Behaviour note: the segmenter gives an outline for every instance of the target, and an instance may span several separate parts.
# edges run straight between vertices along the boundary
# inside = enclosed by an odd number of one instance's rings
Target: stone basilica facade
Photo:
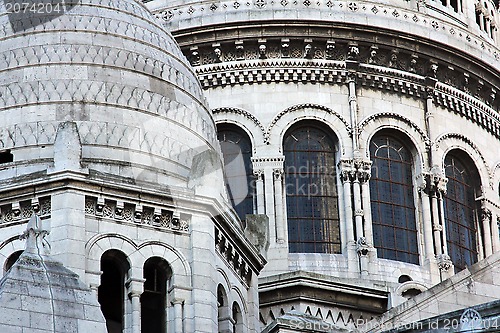
[[[83,0],[67,4],[63,13],[21,15],[8,9],[9,1],[0,0],[0,261],[5,276],[0,283],[0,332],[246,332],[291,332],[404,331],[403,324],[421,324],[416,331],[429,331],[457,321],[458,329],[500,329],[500,63],[498,1],[416,0],[403,1],[269,0],[190,1]]]

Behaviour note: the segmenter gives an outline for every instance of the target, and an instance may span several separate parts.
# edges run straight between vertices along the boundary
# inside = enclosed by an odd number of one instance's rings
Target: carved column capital
[[[352,181],[352,179],[355,174],[355,170],[352,159],[341,159],[337,165],[342,183],[348,182]]]
[[[281,168],[277,169],[273,169],[273,172],[274,180],[279,181],[282,179],[282,174],[283,176],[284,170]]]
[[[264,172],[264,170],[263,169],[259,169],[255,170],[254,168],[253,173],[253,174],[257,181],[258,180],[263,180]]]

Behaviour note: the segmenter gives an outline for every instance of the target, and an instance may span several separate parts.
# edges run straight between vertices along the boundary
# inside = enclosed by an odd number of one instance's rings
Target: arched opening
[[[246,133],[240,128],[234,125],[228,124],[219,124],[217,128],[218,137],[223,155],[226,184],[231,203],[241,220],[245,222],[246,214],[254,214],[254,198],[253,171],[251,159],[252,153],[252,147],[250,139]]]
[[[448,180],[447,186],[447,190],[444,196],[444,211],[448,253],[454,265],[456,272],[462,270],[476,262],[478,253],[477,248],[477,222],[480,205],[475,199],[481,196],[480,191],[481,187],[479,174],[471,158],[464,152],[460,150],[452,150],[446,155],[444,163],[445,170],[445,174]]]
[[[18,250],[20,251],[16,251],[9,256],[5,262],[4,267],[4,273],[6,273],[14,264],[23,252],[23,250]]]
[[[398,278],[398,282],[400,283],[404,283],[407,282],[412,281],[412,278],[408,275],[402,275]]]
[[[149,333],[166,333],[167,319],[166,315],[167,307],[166,297],[167,297],[168,284],[172,276],[172,271],[170,266],[164,259],[157,257],[152,257],[145,261],[143,269],[143,276],[145,279],[144,286],[144,290],[141,296],[141,331]]]
[[[14,157],[10,150],[5,150],[7,151],[0,151],[0,164],[8,163],[13,162],[14,158]]]
[[[285,134],[283,141],[283,150],[285,157],[285,174],[289,253],[341,253],[340,224],[338,212],[338,204],[335,155],[336,151],[336,137],[329,128],[320,122],[310,121],[302,121],[291,127]]]
[[[370,155],[372,162],[372,176],[370,180],[370,190],[374,245],[377,249],[378,256],[382,258],[417,264],[419,263],[418,241],[416,221],[413,182],[413,167],[414,159],[412,154],[410,141],[400,133],[392,131],[382,131],[374,136],[370,143]]]
[[[232,309],[233,329],[233,333],[240,333],[244,332],[244,328],[243,317],[241,309],[237,302],[233,302]]]
[[[223,286],[220,283],[217,288],[217,295],[218,317],[218,333],[232,333],[232,327],[231,318],[229,314],[229,306],[226,292]]]
[[[125,280],[129,270],[130,266],[125,254],[117,250],[109,250],[104,252],[101,258],[101,271],[103,272],[101,276],[101,283],[98,289],[98,300],[101,306],[101,310],[105,318],[108,333],[119,333],[123,332],[124,326],[124,311],[125,289]]]

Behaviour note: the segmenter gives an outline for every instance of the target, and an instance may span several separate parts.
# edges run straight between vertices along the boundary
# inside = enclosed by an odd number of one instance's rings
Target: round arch
[[[18,235],[11,237],[0,243],[0,264],[2,268],[2,275],[6,273],[5,269],[4,269],[7,261],[11,255],[19,251],[24,251],[25,249],[25,242],[20,240]]]
[[[86,243],[87,259],[87,269],[91,271],[99,271],[99,262],[102,255],[106,250],[115,249],[122,251],[127,257],[130,263],[133,276],[142,276],[143,267],[147,259],[153,256],[157,256],[166,260],[171,267],[173,272],[172,283],[179,287],[190,288],[191,284],[190,280],[191,274],[191,270],[185,257],[177,250],[168,244],[157,241],[151,241],[142,243],[138,245],[130,239],[122,235],[114,234],[102,234],[94,237]]]
[[[243,130],[247,134],[250,139],[254,154],[256,150],[256,146],[264,144],[264,132],[265,130],[262,124],[254,115],[247,111],[239,108],[227,107],[223,107],[212,110],[215,122],[218,125],[228,123],[237,126]]]
[[[484,157],[477,146],[468,138],[462,134],[454,133],[447,133],[439,136],[436,140],[438,157],[436,155],[436,160],[440,162],[440,167],[443,168],[446,155],[452,150],[457,149],[466,153],[472,160],[479,174],[481,186],[485,187],[488,186],[493,190],[493,180],[491,171]]]
[[[360,122],[359,131],[359,140],[362,152],[364,152],[365,157],[369,159],[369,145],[373,137],[382,130],[389,130],[398,131],[405,135],[413,145],[411,148],[415,149],[415,155],[416,175],[423,171],[426,164],[426,158],[424,153],[426,149],[426,145],[429,140],[427,136],[423,130],[410,120],[398,114],[381,113],[366,117],[365,119]]]
[[[339,151],[343,156],[351,146],[350,131],[351,133],[350,125],[340,114],[333,110],[324,106],[312,104],[302,104],[287,108],[274,117],[266,131],[265,138],[267,143],[273,147],[279,147],[279,152],[282,153],[282,144],[285,134],[290,127],[303,120],[314,120],[320,122],[329,128],[335,134],[339,147]]]

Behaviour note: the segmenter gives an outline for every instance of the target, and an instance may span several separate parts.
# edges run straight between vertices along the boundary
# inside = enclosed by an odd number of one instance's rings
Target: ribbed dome
[[[7,14],[4,0],[0,0],[0,151],[11,150],[15,162],[3,166],[16,168],[16,175],[45,170],[53,163],[55,137],[62,122],[75,122],[82,149],[81,160],[83,166],[91,170],[160,183],[183,184],[189,175],[193,157],[202,151],[218,152],[214,123],[203,99],[199,83],[173,38],[155,20],[152,14],[141,4],[133,0],[83,0],[72,6],[66,5],[69,10],[60,16]]]

